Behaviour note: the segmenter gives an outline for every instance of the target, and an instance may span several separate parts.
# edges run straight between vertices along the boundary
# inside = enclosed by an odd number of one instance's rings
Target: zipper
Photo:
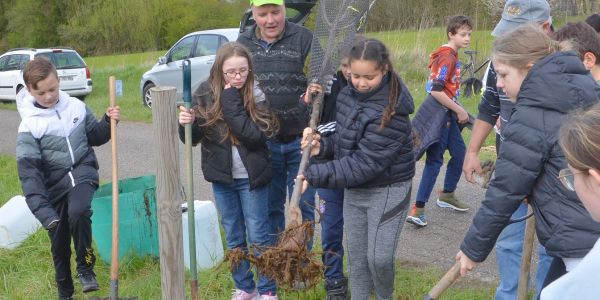
[[[75,186],[75,181],[73,176],[71,172],[69,170],[68,174],[71,180],[71,183],[74,188]]]
[[[265,53],[269,53],[270,50],[276,42],[269,44],[267,48],[265,48],[260,44],[261,43],[253,40],[254,44],[255,44],[260,47],[260,48],[265,50]]]
[[[71,169],[73,169],[73,165],[75,164],[74,156],[71,144],[68,136],[65,137],[67,144],[72,163]]]

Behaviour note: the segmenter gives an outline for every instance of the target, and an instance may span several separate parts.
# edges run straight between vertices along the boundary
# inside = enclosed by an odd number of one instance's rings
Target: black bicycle
[[[477,73],[482,69],[489,63],[489,59],[485,60],[484,62],[477,66],[476,59],[477,50],[465,50],[464,52],[469,58],[468,62],[462,66],[461,71],[461,85],[463,89],[463,97],[470,97],[480,93],[482,88],[482,81],[478,78]],[[468,73],[468,77],[465,79],[462,78]]]

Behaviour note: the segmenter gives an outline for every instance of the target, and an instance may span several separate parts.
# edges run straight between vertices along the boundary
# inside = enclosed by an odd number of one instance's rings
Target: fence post
[[[177,115],[175,101],[176,88],[172,87],[155,87],[150,90],[151,96],[153,100],[152,104],[154,140],[156,149],[156,176],[157,208],[159,243],[162,299],[185,300],[185,275],[183,257],[182,217],[181,208],[184,198],[182,194],[180,181]]]

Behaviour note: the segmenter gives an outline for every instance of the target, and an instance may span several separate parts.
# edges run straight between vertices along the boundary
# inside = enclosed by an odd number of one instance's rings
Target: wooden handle
[[[118,277],[119,231],[119,199],[118,176],[118,165],[117,148],[116,121],[112,118],[110,121],[111,147],[112,151],[112,241],[111,264],[111,279],[116,281]],[[110,106],[116,106],[116,80],[114,76],[110,76],[109,81],[109,88]]]
[[[535,232],[535,218],[536,217],[532,216],[527,219],[526,224],[524,241],[522,253],[521,263],[521,267],[518,285],[517,296],[517,300],[526,300],[528,297],[528,288],[529,274],[531,266],[531,260],[533,249],[534,240]],[[533,211],[531,205],[528,205],[528,214],[531,214]]]
[[[460,276],[460,262],[457,262],[439,281],[428,293],[424,298],[428,300],[431,299],[436,299],[441,296],[441,294],[455,282]]]

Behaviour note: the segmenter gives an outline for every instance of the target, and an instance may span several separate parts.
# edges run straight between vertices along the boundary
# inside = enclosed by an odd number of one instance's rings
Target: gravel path
[[[451,267],[459,245],[472,220],[475,211],[484,195],[484,190],[468,183],[462,179],[455,194],[476,209],[461,213],[439,208],[432,200],[427,207],[428,220],[429,226],[418,230],[412,224],[406,224],[402,232],[398,250],[398,257],[403,260],[433,265],[445,270]],[[135,122],[121,122],[118,128],[119,150],[119,178],[132,177],[155,173],[155,150],[152,146],[153,129],[151,124]],[[4,154],[15,155],[15,147],[16,133],[21,119],[16,111],[0,110],[0,126],[3,132],[0,136],[0,153]],[[487,260],[478,267],[471,277],[488,282],[493,282],[497,280],[497,273],[495,263],[495,253],[491,253]],[[100,163],[100,175],[102,180],[109,181],[111,177],[111,147],[109,143],[95,149]],[[197,199],[212,199],[210,184],[203,180],[199,163],[195,163],[194,175],[197,180],[195,184]],[[419,161],[413,187],[413,201],[424,164]],[[183,146],[179,143],[181,166],[183,168]],[[201,150],[197,146],[194,150],[194,156],[199,159]],[[443,176],[439,177],[436,189],[441,188]],[[443,169],[440,174],[445,174]]]

